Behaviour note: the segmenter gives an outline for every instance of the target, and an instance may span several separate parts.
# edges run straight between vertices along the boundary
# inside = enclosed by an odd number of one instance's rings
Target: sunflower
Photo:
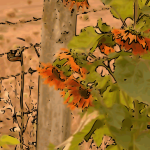
[[[124,51],[129,51],[131,48],[134,55],[140,54],[138,55],[141,55],[147,53],[147,49],[148,50],[150,51],[150,39],[142,37],[140,34],[135,32],[136,31],[130,30],[124,30],[114,29],[111,31],[113,34],[113,38],[114,38],[116,43],[122,47],[120,48],[125,48],[126,50]]]
[[[44,84],[49,84],[49,86],[53,86],[54,85],[56,90],[61,89],[61,90],[64,89],[65,85],[64,83],[66,79],[66,76],[62,73],[64,72],[60,71],[51,64],[50,63],[46,64],[45,63],[41,63],[44,67],[43,69],[39,68],[37,68],[37,69],[39,73],[42,77],[42,78],[46,78],[46,81],[45,79]]]
[[[66,6],[70,3],[71,3],[69,9],[71,12],[73,8],[73,7],[75,4],[76,2],[77,11],[79,11],[79,8],[82,7],[82,11],[84,12],[84,5],[88,10],[89,6],[88,1],[86,0],[63,0],[64,5]]]
[[[101,52],[107,55],[110,53],[115,52],[115,51],[112,47],[106,46],[106,45],[102,43],[99,48],[100,48]]]
[[[86,73],[88,73],[88,72],[85,68],[78,66],[74,60],[74,59],[71,54],[70,52],[69,54],[69,50],[64,48],[61,48],[62,52],[63,51],[65,52],[57,53],[56,56],[59,57],[60,60],[65,59],[69,60],[62,66],[70,65],[71,66],[71,70],[75,72],[80,74],[83,79],[85,79]]]
[[[92,99],[91,90],[89,89],[82,88],[84,87],[79,83],[77,82],[73,76],[70,76],[69,79],[67,79],[65,83],[66,85],[66,87],[69,93],[69,96],[64,102],[65,105],[69,100],[71,96],[73,96],[73,100],[68,104],[68,108],[69,106],[71,110],[75,109],[76,107],[81,108],[83,109],[88,107],[89,106],[93,106],[92,101]],[[65,96],[65,92],[63,90],[60,94],[64,97]]]

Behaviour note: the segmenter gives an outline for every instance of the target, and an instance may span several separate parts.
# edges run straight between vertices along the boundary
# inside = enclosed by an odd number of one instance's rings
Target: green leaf
[[[84,139],[85,133],[83,132],[80,132],[76,133],[73,137],[73,138],[71,142],[71,146],[70,144],[69,150],[77,150],[75,149],[79,150],[79,145]]]
[[[120,130],[125,131],[130,131],[132,126],[132,118],[130,117],[125,118],[122,122],[122,129]]]
[[[98,147],[99,147],[102,142],[102,139],[104,135],[111,136],[111,134],[108,127],[105,125],[104,126],[96,130],[92,136],[94,140],[94,141]]]
[[[111,79],[109,75],[106,75],[103,77],[100,76],[98,80],[98,83],[96,87],[98,89],[104,89],[107,85],[108,87],[109,82]]]
[[[94,133],[94,131],[100,128],[104,125],[104,122],[103,121],[98,119],[98,120],[95,121],[91,129],[88,134],[84,137],[85,141],[88,142],[88,141],[93,133]]]
[[[150,52],[148,51],[147,50],[147,54],[145,54],[141,55],[142,58],[146,60],[150,60]]]
[[[106,4],[110,5],[112,8],[111,7],[111,12],[114,17],[118,19],[120,19],[120,15],[121,17],[123,20],[123,21],[128,17],[132,18],[133,20],[133,2],[135,1],[131,0],[102,0],[103,3]]]
[[[92,27],[87,27],[81,30],[83,31],[77,36],[74,36],[70,42],[69,41],[68,48],[71,49],[81,49],[85,50],[89,48],[92,48],[94,45],[95,47],[95,45],[98,40],[102,35],[97,33],[96,32],[94,28]]]
[[[133,53],[122,51],[118,52],[116,52],[110,53],[108,54],[108,58],[115,59],[113,58],[118,58],[120,56],[131,56],[132,54]]]
[[[71,143],[71,147],[70,145],[69,150],[75,150],[79,149],[79,146],[78,145],[84,140],[84,136],[85,137],[92,127],[94,123],[97,119],[96,117],[95,119],[91,120],[84,128],[83,130],[79,132],[74,135],[72,140]]]
[[[120,103],[126,106],[127,108],[129,104],[130,109],[134,109],[133,101],[134,99],[133,98],[128,96],[125,92],[121,90],[120,93]],[[127,106],[127,104],[128,104],[128,105]]]
[[[20,143],[21,142],[17,141],[19,140],[11,136],[5,135],[4,135],[0,138],[0,142],[4,143],[2,144],[12,145],[16,145]]]
[[[132,58],[126,57],[121,57],[117,59],[115,65],[116,66],[115,70],[114,75],[117,81],[120,88],[126,92],[129,96],[133,97],[138,100],[146,103],[150,103],[150,90],[149,86],[150,82],[150,70],[149,66],[150,61],[144,60],[133,60]]]
[[[104,44],[110,47],[112,47],[116,44],[112,37],[112,34],[108,34],[108,35],[105,34],[103,35],[99,38],[99,44],[103,43]]]
[[[144,7],[147,0],[138,0],[138,3],[141,10],[143,7]],[[147,6],[150,6],[150,3],[148,3]]]
[[[129,115],[129,113],[126,107],[120,104],[115,103],[112,107],[113,108],[109,108],[107,111],[108,115],[107,120],[108,124],[115,127],[115,128],[120,129],[122,124],[122,122],[125,118],[125,117]]]
[[[150,7],[145,5],[142,9],[143,10],[141,10],[143,14],[147,14],[150,15]]]
[[[110,145],[105,149],[108,150],[119,150],[118,146],[116,145]]]
[[[110,150],[120,150],[117,145],[110,145],[105,149]]]
[[[150,38],[150,33],[145,33],[143,32],[149,29],[150,29],[149,25],[150,23],[150,16],[143,15],[140,19],[136,24],[135,27],[136,31],[140,32],[142,36]]]
[[[105,23],[102,22],[102,18],[98,20],[97,25],[102,33],[106,33],[111,31],[111,27]]]
[[[114,103],[118,102],[120,97],[120,93],[119,90],[111,91],[111,87],[109,86],[105,92],[103,94],[103,100],[105,104],[108,108],[112,107]]]
[[[135,140],[135,142],[134,142],[136,146],[137,146],[139,150],[149,150],[150,148],[150,141],[149,143],[150,139],[150,131],[146,132],[148,133],[141,133]]]
[[[131,142],[132,138],[131,139],[132,135],[131,131],[125,130],[120,130],[112,126],[109,126],[110,131],[113,135],[117,144],[122,146],[123,148],[128,149],[129,146]]]

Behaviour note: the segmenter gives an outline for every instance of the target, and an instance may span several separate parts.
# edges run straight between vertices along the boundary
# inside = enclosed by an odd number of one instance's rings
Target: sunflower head
[[[88,99],[90,95],[90,92],[86,89],[84,89],[80,87],[79,90],[79,92],[82,98],[83,97],[84,99]]]
[[[149,45],[149,40],[148,40],[142,36],[141,35],[141,34],[131,29],[127,30],[114,29],[112,30],[113,38],[117,44],[121,46],[121,48],[125,48],[126,51],[130,51],[128,50],[132,49],[134,55],[140,54],[138,55],[145,54],[147,49],[148,49]]]

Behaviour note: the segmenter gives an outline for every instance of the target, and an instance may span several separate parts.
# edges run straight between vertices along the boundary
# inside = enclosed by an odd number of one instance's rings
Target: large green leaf
[[[138,3],[141,10],[145,5],[147,1],[148,0],[138,0]],[[150,2],[146,5],[149,6],[150,6]]]
[[[147,14],[150,15],[150,7],[148,6],[144,6],[141,11],[142,11],[143,14]]]
[[[120,19],[120,15],[123,20],[124,20],[128,17],[129,17],[133,19],[133,4],[134,0],[102,0],[103,3],[107,5],[109,5],[113,8],[111,8],[111,12],[115,18]]]
[[[125,91],[120,90],[120,103],[126,106],[127,107],[131,108],[129,109],[134,109],[133,100],[135,100],[131,97],[126,94],[128,93],[123,92]]]
[[[120,97],[120,93],[119,89],[112,91],[112,87],[110,85],[105,92],[103,94],[103,100],[105,104],[109,109],[111,107],[115,104],[113,103],[119,102]]]
[[[68,48],[71,49],[81,49],[85,50],[89,48],[91,48],[97,43],[98,45],[98,39],[103,35],[101,34],[96,33],[95,29],[94,28],[90,26],[91,27],[87,27],[83,29],[82,29],[81,33],[77,36],[74,36],[70,42],[69,41]]]
[[[128,57],[121,57],[116,60],[115,66],[116,66],[114,74],[120,88],[124,90],[130,96],[135,97],[133,98],[140,100],[138,101],[143,101],[147,103],[150,103],[150,69],[149,67],[150,61],[144,60],[133,60],[132,58]]]
[[[124,130],[120,129],[120,130],[112,126],[109,127],[111,133],[113,134],[113,138],[114,137],[117,144],[122,146],[123,148],[128,149],[128,148],[130,144],[132,139],[132,135],[131,131],[127,130],[129,129]]]
[[[112,108],[107,109],[108,116],[107,119],[108,124],[118,129],[120,129],[122,124],[122,122],[125,118],[125,117],[129,116],[129,112],[128,112],[127,108],[120,104],[115,103],[112,107]]]
[[[111,134],[108,127],[105,125],[104,126],[96,130],[92,136],[94,140],[94,141],[98,147],[99,147],[102,141],[102,139],[104,135],[111,136]]]
[[[134,144],[135,142],[135,144],[138,148],[140,150],[149,150],[150,148],[150,141],[149,143],[150,139],[150,131],[149,131],[145,133],[142,133],[136,138]]]
[[[99,89],[101,94],[102,94],[106,91],[107,87],[111,84],[111,80],[110,75],[106,75],[103,77],[100,76],[97,80],[97,84],[98,83],[96,87],[96,89]]]

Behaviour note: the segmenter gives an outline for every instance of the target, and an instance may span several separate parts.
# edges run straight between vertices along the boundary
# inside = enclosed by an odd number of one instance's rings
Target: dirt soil
[[[14,114],[18,115],[20,114],[15,112],[19,111],[20,103],[20,76],[14,77],[10,75],[15,75],[20,73],[21,69],[20,62],[12,62],[8,61],[6,54],[4,55],[0,55],[0,77],[5,77],[9,76],[9,79],[2,80],[1,87],[1,91],[0,112],[0,134],[7,134],[18,137],[18,133],[19,129],[18,125],[13,116]],[[8,52],[11,50],[15,49],[19,46],[24,46],[29,47],[31,42],[33,44],[40,43],[41,39],[41,20],[24,23],[18,23],[14,25],[9,24],[0,24],[0,54]],[[41,18],[43,10],[43,0],[1,0],[0,5],[0,22],[10,21],[15,23],[15,22],[31,20],[35,17],[36,18]],[[25,75],[24,90],[24,111],[32,111],[32,115],[30,114],[26,114],[25,119],[26,121],[28,115],[30,124],[27,126],[27,130],[25,134],[24,140],[26,141],[24,145],[27,149],[29,144],[30,149],[34,149],[35,133],[35,124],[33,123],[36,117],[38,85],[38,73],[33,73],[32,75],[28,74]],[[96,26],[97,21],[100,17],[108,24],[117,28],[121,27],[121,21],[114,18],[111,14],[109,10],[103,10],[99,11],[103,5],[100,0],[89,0],[90,8],[84,10],[90,12],[87,14],[82,14],[81,15],[82,11],[79,12],[77,16],[77,25],[76,34],[78,35],[81,29],[87,26]],[[36,54],[34,48],[28,48],[24,53],[24,68],[26,73],[30,67],[34,70],[38,67],[39,59]],[[72,125],[71,134],[77,129],[80,119],[78,114],[78,110],[72,111]],[[88,150],[90,145],[90,142],[82,144],[81,149]],[[14,150],[14,146],[10,146],[10,150]],[[25,41],[16,38],[19,37],[25,39]],[[98,10],[93,13],[93,9]],[[93,150],[97,148],[93,146]],[[97,52],[97,56],[99,55]]]

